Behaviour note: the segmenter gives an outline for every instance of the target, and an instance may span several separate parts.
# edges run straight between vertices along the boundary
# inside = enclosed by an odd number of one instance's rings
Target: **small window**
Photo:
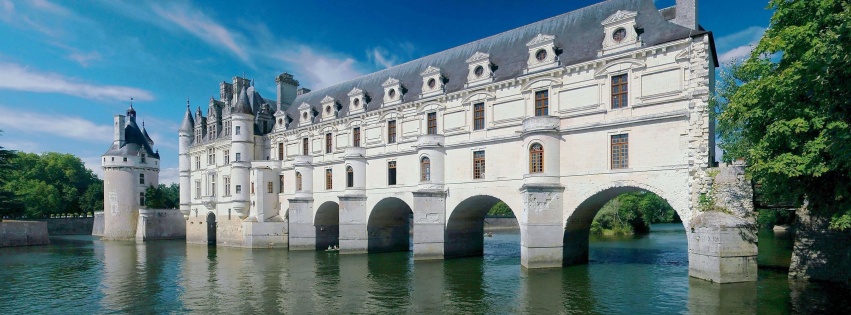
[[[236,135],[240,135],[241,130],[240,126],[236,126],[235,129],[234,134]]]
[[[423,157],[420,164],[421,168],[421,181],[426,182],[430,181],[430,159],[427,157]]]
[[[212,196],[216,196],[216,176],[214,175],[210,175],[210,191],[209,195]]]
[[[617,135],[612,135],[611,138],[611,169],[623,169],[628,168],[628,134],[621,134]]]
[[[144,192],[140,192],[139,195],[139,206],[145,207],[145,194]]]
[[[278,143],[278,160],[284,160],[284,144],[282,143]]]
[[[140,184],[144,185],[145,183],[145,174],[139,174],[139,184]]]
[[[353,127],[353,147],[360,147],[360,129],[359,127],[355,127],[354,129]]]
[[[326,114],[330,114],[331,112],[331,106],[326,106]]]
[[[396,180],[396,161],[391,161],[389,162],[388,163],[388,185],[396,185],[397,181]]]
[[[146,163],[146,154],[142,153],[144,154],[141,154],[141,163]]]
[[[241,160],[241,153],[237,152],[236,154],[235,152],[235,160],[236,162],[240,162]]]
[[[241,192],[241,185],[235,185],[235,192],[236,194],[240,194]]]
[[[231,188],[230,177],[226,176],[225,176],[223,177],[224,187],[224,196],[229,196],[231,195],[230,186]]]
[[[325,149],[326,153],[331,153],[332,151],[332,134],[330,133],[326,133],[325,138]]]
[[[478,103],[474,105],[474,130],[480,130],[484,129],[484,103]]]
[[[434,89],[436,85],[436,80],[433,78],[432,78],[427,81],[427,86],[432,89]]]
[[[302,116],[305,121],[307,120],[308,116],[307,112],[304,112]]]
[[[250,194],[253,195],[255,194],[255,187],[254,182],[251,182],[250,185]]]
[[[279,175],[279,193],[284,193],[284,175]]]
[[[626,30],[623,28],[619,28],[613,32],[612,35],[612,39],[617,43],[619,43],[625,39],[626,35]]]
[[[535,92],[535,116],[548,116],[548,91],[544,90]]]
[[[201,197],[201,182],[200,180],[196,180],[195,183],[195,197],[196,199]]]
[[[360,103],[360,99],[359,98],[355,98],[353,102],[353,104],[355,108],[359,107]]]
[[[353,187],[354,182],[353,169],[351,166],[347,166],[346,171],[347,177],[346,175],[347,179],[346,187],[349,188]]]
[[[545,60],[547,56],[547,52],[545,49],[541,49],[536,52],[536,58],[539,62]]]
[[[272,193],[274,192],[274,188],[272,187],[274,187],[273,182],[267,182],[267,193]]]
[[[530,168],[529,173],[543,173],[543,153],[544,153],[542,145],[538,143],[534,143],[530,148],[529,153],[529,162]]]
[[[485,174],[485,151],[473,151],[473,179],[483,179]]]
[[[396,93],[395,89],[390,89],[388,93],[388,95],[390,99],[394,99],[396,94]]]
[[[302,191],[302,176],[300,172],[296,172],[296,191]]]
[[[331,168],[327,168],[325,174],[325,186],[326,190],[330,190],[333,189],[333,179],[332,170]]]
[[[626,73],[622,75],[614,76],[612,78],[612,109],[626,108],[628,105],[628,78]]]
[[[201,168],[200,161],[200,156],[196,156],[195,159],[195,163],[196,169],[200,169]]]
[[[125,156],[123,159],[123,162],[127,162],[127,158]]]
[[[427,114],[427,133],[430,134],[437,134],[436,112],[432,112]]]
[[[391,120],[389,121],[388,122],[388,143],[395,143],[396,141],[396,122],[395,120]]]
[[[482,66],[478,66],[474,69],[474,73],[477,78],[479,78],[483,75],[484,69]]]
[[[304,155],[308,155],[309,151],[309,139],[307,138],[303,138],[302,145],[302,154]]]
[[[229,150],[224,150],[223,154],[224,164],[226,165],[230,164],[230,159]]]

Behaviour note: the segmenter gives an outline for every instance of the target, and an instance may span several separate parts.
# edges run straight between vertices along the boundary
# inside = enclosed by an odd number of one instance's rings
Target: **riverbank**
[[[46,245],[50,244],[48,232],[47,223],[38,221],[21,221],[7,220],[0,223],[0,247],[30,246],[39,245]]]
[[[517,219],[512,217],[486,217],[484,220],[484,231],[498,231],[515,230],[519,230],[519,225]]]

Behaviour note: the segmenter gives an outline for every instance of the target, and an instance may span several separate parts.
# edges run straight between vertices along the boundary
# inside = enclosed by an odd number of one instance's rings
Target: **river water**
[[[18,248],[0,248],[0,314],[175,313],[224,314],[246,313],[331,314],[343,313],[366,314],[404,313],[413,314],[679,314],[683,313],[718,314],[849,313],[851,309],[851,291],[846,287],[789,282],[782,268],[760,269],[758,283],[720,285],[689,278],[686,236],[681,224],[656,224],[649,235],[640,237],[591,237],[589,265],[545,270],[525,270],[520,267],[519,235],[517,231],[502,231],[485,238],[485,255],[481,257],[435,261],[413,261],[410,253],[344,255],[328,252],[290,252],[286,250],[252,250],[188,245],[181,241],[167,241],[138,244],[131,242],[103,242],[88,236],[53,237],[49,246]],[[760,233],[760,260],[781,266],[791,244],[789,235],[777,237],[769,231]],[[781,249],[762,252],[765,243]]]

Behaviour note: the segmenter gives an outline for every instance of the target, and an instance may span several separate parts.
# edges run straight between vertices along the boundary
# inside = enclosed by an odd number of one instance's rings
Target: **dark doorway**
[[[207,216],[206,220],[207,226],[207,241],[208,245],[215,245],[216,243],[216,229],[217,225],[216,221],[216,217],[214,213],[210,212]]]

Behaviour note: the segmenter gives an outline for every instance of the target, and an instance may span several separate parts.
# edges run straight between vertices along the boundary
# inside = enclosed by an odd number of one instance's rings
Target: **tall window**
[[[628,134],[619,134],[617,135],[611,135],[611,152],[612,156],[611,161],[611,169],[621,169],[628,168]]]
[[[144,185],[145,183],[145,176],[142,172],[142,174],[139,174],[139,184],[140,184]]]
[[[139,195],[139,206],[145,206],[145,194],[144,192],[140,192]]]
[[[539,91],[535,92],[535,116],[544,116],[548,115],[548,90]]]
[[[195,156],[195,162],[196,170],[201,168],[200,161],[200,156]]]
[[[625,108],[628,106],[628,79],[627,74],[622,74],[624,75],[612,76],[612,109]]]
[[[484,178],[485,172],[485,151],[473,151],[473,179],[480,179]]]
[[[283,193],[284,191],[284,175],[279,175],[279,193]]]
[[[304,138],[302,142],[302,154],[304,155],[308,155],[309,151],[308,145],[309,147],[309,140],[308,138]]]
[[[250,194],[253,195],[255,194],[255,187],[254,182],[251,182],[250,185]]]
[[[356,127],[354,128],[353,129],[353,147],[360,147],[360,127]]]
[[[544,151],[542,145],[538,143],[535,143],[530,147],[529,156],[530,173],[543,173],[543,155]]]
[[[420,164],[421,168],[421,181],[425,182],[430,181],[430,159],[427,157],[423,157]]]
[[[484,103],[478,103],[474,105],[474,116],[473,114],[474,120],[474,130],[479,130],[484,129]]]
[[[146,154],[142,153],[141,156],[141,163],[146,163]]]
[[[296,191],[301,191],[302,189],[302,176],[300,172],[296,172]]]
[[[223,177],[224,187],[224,196],[230,196],[231,194],[230,185],[231,187],[230,178],[229,176],[225,176]]]
[[[332,134],[330,133],[326,133],[325,138],[325,153],[331,153],[332,151]]]
[[[284,144],[282,143],[278,143],[278,160],[284,160]]]
[[[196,180],[195,183],[195,199],[200,198],[201,194],[201,182],[200,180]]]
[[[215,153],[214,149],[208,149],[208,158],[207,165],[214,165],[215,163]]]
[[[273,186],[274,188],[273,182],[269,181],[271,182],[267,182],[267,193],[273,193],[274,191]]]
[[[395,143],[396,141],[396,122],[395,120],[391,120],[389,121],[388,122],[388,143]]]
[[[210,191],[209,195],[212,196],[216,196],[216,175],[210,175]]]
[[[353,187],[354,181],[353,173],[353,169],[351,166],[347,166],[346,169],[346,176],[347,180],[346,187],[350,188]]]
[[[430,134],[437,134],[436,112],[432,112],[427,114],[427,133]]]
[[[332,170],[331,168],[327,168],[325,172],[325,186],[326,190],[331,190],[333,187],[333,181]]]
[[[389,162],[388,163],[388,185],[396,185],[396,161],[391,161]]]
[[[236,135],[240,135],[241,130],[240,126],[236,126],[235,129],[234,134]]]
[[[240,162],[241,160],[241,153],[237,152],[236,154],[235,152],[235,160],[236,162]]]
[[[226,165],[230,164],[230,159],[229,150],[224,150],[223,154],[224,164]]]

